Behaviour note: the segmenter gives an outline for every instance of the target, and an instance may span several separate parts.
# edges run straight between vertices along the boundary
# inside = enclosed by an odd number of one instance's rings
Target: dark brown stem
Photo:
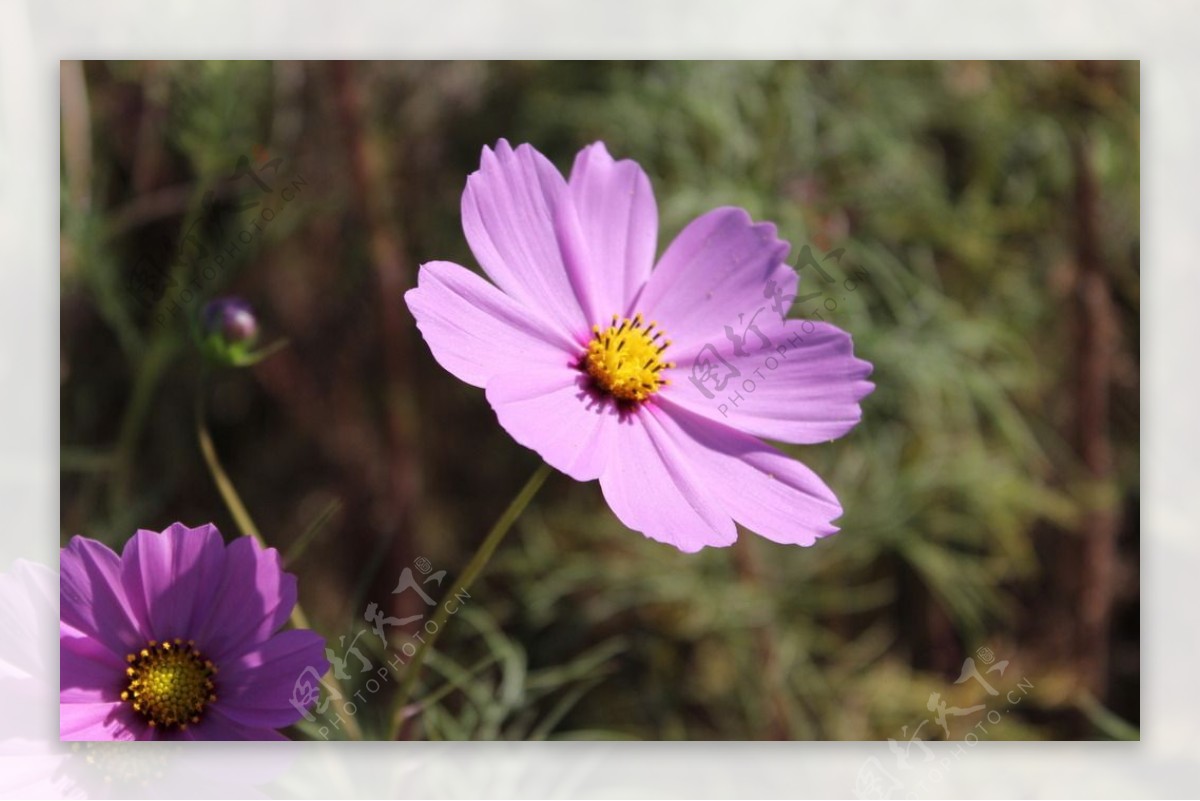
[[[1075,169],[1076,255],[1079,270],[1076,297],[1078,320],[1076,339],[1078,357],[1076,379],[1077,449],[1092,488],[1082,523],[1079,604],[1081,670],[1087,687],[1102,699],[1107,685],[1109,636],[1120,512],[1115,494],[1113,449],[1109,427],[1109,408],[1117,334],[1115,313],[1111,297],[1111,282],[1100,251],[1098,188],[1088,142],[1082,132],[1072,140],[1072,155]]]
[[[329,67],[337,98],[337,109],[343,133],[357,211],[365,222],[378,290],[378,310],[381,327],[387,456],[388,505],[380,519],[395,543],[390,558],[398,571],[416,555],[415,503],[418,496],[419,479],[415,457],[416,406],[411,365],[413,323],[403,301],[403,293],[414,284],[412,272],[407,266],[402,239],[393,221],[388,158],[371,134],[369,112],[361,86],[362,77],[351,62],[332,62]],[[388,152],[393,159],[398,157],[399,145],[391,141]],[[402,595],[392,597],[398,605],[415,602]],[[412,614],[415,609],[397,609],[398,614]]]

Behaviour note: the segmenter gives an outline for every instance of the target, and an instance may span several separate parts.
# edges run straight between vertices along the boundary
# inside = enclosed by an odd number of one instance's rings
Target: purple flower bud
[[[227,345],[252,345],[258,334],[258,322],[249,303],[238,297],[226,297],[212,300],[203,309],[201,321],[204,334],[206,338],[217,336]]]

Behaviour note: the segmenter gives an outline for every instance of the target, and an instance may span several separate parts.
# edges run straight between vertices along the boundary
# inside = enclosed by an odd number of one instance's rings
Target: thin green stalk
[[[285,567],[291,565],[302,556],[311,542],[318,534],[322,533],[330,520],[342,510],[342,502],[336,499],[329,503],[317,517],[293,543],[283,555],[283,562]]]
[[[211,475],[230,513],[243,536],[252,537],[263,549],[268,546],[241,499],[228,475],[221,464],[205,422],[203,406],[203,395],[199,394],[197,405],[197,432],[200,448]],[[309,621],[298,599],[290,615],[290,622],[296,629],[310,629]],[[345,719],[346,730],[352,739],[362,740],[362,731],[354,717],[350,716]],[[335,675],[329,678],[341,696],[345,697],[346,693]]]
[[[178,304],[178,293],[174,288],[187,284],[188,262],[183,256],[187,235],[203,213],[203,201],[208,184],[201,181],[193,189],[187,213],[182,222],[179,247],[168,276],[166,287],[155,303],[150,317],[152,330],[150,346],[137,365],[131,399],[124,410],[114,451],[114,461],[109,492],[110,513],[128,505],[133,480],[132,467],[137,446],[158,385],[182,344],[173,330],[164,326],[162,330],[154,330],[162,317],[166,316],[170,304]]]
[[[1129,723],[1107,708],[1094,696],[1090,692],[1084,691],[1075,698],[1075,706],[1083,712],[1093,725],[1107,736],[1120,741],[1140,741],[1140,731],[1137,727]]]
[[[444,595],[432,619],[432,631],[421,642],[408,665],[394,702],[392,717],[392,740],[397,739],[407,716],[405,712],[410,698],[417,682],[423,662],[439,636],[451,614],[450,605],[456,597],[467,590],[483,571],[493,554],[550,474],[551,468],[543,462],[529,479],[493,526],[476,552],[456,581]]]
[[[155,339],[137,366],[130,400],[123,413],[115,446],[113,450],[111,480],[109,487],[109,513],[129,505],[132,482],[132,466],[137,444],[159,383],[177,352],[178,343],[172,334],[167,333]]]
[[[269,548],[220,462],[210,435],[202,415],[202,407],[198,407],[197,431],[200,448],[213,479],[229,511],[242,535],[251,537],[264,549]],[[290,621],[294,627],[304,629],[310,628],[309,622],[298,601],[291,612]]]

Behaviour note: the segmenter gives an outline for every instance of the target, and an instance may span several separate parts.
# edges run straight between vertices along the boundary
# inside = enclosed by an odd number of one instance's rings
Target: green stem
[[[450,605],[456,597],[467,590],[479,576],[504,538],[549,476],[552,469],[546,463],[542,463],[529,479],[493,526],[478,549],[457,580],[445,594],[432,619],[432,632],[424,638],[407,666],[404,678],[397,693],[392,713],[392,740],[398,739],[403,724],[406,718],[406,708],[420,674],[420,669],[451,614]]]
[[[250,537],[264,549],[269,547],[262,536],[229,477],[221,464],[204,418],[203,393],[201,388],[197,402],[197,434],[201,451],[211,475],[227,507],[242,535]],[[312,629],[298,598],[289,617],[292,627],[299,629]],[[352,715],[344,721],[347,733],[353,739],[362,740],[362,731]],[[335,675],[329,679],[343,697],[347,694]]]
[[[109,516],[119,509],[128,507],[133,480],[132,467],[138,442],[159,383],[181,345],[174,330],[163,325],[163,330],[156,330],[172,305],[178,305],[178,293],[175,288],[187,284],[188,262],[183,256],[187,236],[202,214],[204,199],[208,184],[200,180],[193,190],[182,225],[178,250],[169,272],[166,287],[154,305],[151,314],[152,339],[149,352],[143,355],[138,365],[130,402],[124,410],[114,454],[112,480],[109,486]]]
[[[220,462],[202,414],[202,410],[198,407],[197,432],[199,444],[207,466],[228,509],[242,535],[251,537],[264,549],[269,548]],[[293,618],[293,622],[300,626],[302,625]]]
[[[148,351],[137,366],[130,400],[123,413],[116,444],[113,450],[113,464],[109,489],[109,514],[113,514],[116,510],[129,507],[132,482],[132,466],[139,438],[159,384],[178,349],[178,343],[171,334],[167,333],[153,341]]]

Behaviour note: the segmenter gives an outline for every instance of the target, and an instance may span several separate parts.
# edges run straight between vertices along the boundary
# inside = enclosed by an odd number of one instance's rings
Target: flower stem
[[[492,555],[548,477],[552,469],[544,461],[533,474],[495,523],[476,552],[456,581],[445,594],[432,619],[432,631],[423,639],[408,665],[394,703],[392,718],[392,740],[398,739],[405,719],[408,702],[416,685],[423,662],[443,629],[451,613],[450,605],[457,596],[469,589],[488,563]]]
[[[265,549],[269,547],[265,541],[220,462],[210,435],[204,420],[200,417],[197,424],[197,432],[200,448],[208,468],[221,495],[240,532],[245,536],[249,536],[257,542],[259,546]],[[293,612],[293,622],[299,627],[307,627],[306,622],[302,623],[296,620],[296,612]]]
[[[241,499],[228,475],[221,464],[204,418],[203,393],[198,396],[197,408],[197,434],[201,451],[211,475],[230,513],[243,536],[252,537],[264,550],[268,546]],[[297,629],[312,629],[298,598],[289,617],[292,626]],[[351,716],[344,721],[347,733],[353,739],[362,740],[362,732],[356,720]],[[345,693],[336,676],[331,676],[330,680],[343,697]]]
[[[115,453],[109,493],[110,516],[117,509],[128,507],[131,490],[134,455],[158,385],[180,349],[181,343],[174,329],[155,330],[161,320],[166,319],[169,304],[178,302],[177,294],[172,288],[187,284],[189,259],[184,257],[186,237],[204,212],[204,199],[210,186],[208,182],[201,181],[193,189],[186,214],[182,222],[178,251],[167,280],[167,289],[162,292],[153,306],[150,319],[156,333],[145,353],[139,355],[130,402],[123,412]]]

